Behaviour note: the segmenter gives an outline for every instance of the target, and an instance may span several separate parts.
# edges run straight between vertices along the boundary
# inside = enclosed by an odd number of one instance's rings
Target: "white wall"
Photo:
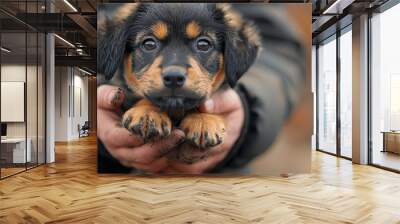
[[[11,64],[7,65],[2,65],[1,68],[1,81],[12,81],[25,82],[26,69],[25,65]],[[25,137],[25,123],[23,122],[9,122],[11,123],[7,123],[7,136],[10,137]],[[1,108],[1,110],[6,110],[6,108]]]
[[[71,127],[72,127],[71,134],[73,138],[77,138],[79,133],[77,128],[78,124],[83,125],[85,121],[88,121],[88,78],[80,75],[84,74],[82,73],[75,69],[74,72],[74,80],[73,85],[74,87],[73,96],[71,96],[74,101],[71,105],[74,105],[72,112],[73,117]],[[80,73],[76,74],[77,71]]]
[[[68,110],[68,106],[69,108],[68,102],[69,98],[68,93],[69,84],[68,69],[67,67],[56,67],[55,70],[55,127],[55,141],[64,141],[68,140],[68,115],[69,117]]]
[[[56,126],[55,137],[55,141],[67,141],[79,138],[78,125],[83,125],[88,119],[88,78],[81,72],[78,69],[70,67],[56,67],[56,76],[55,107],[55,128]]]
[[[24,111],[25,104],[24,106],[25,98],[25,82],[7,82],[1,81],[1,108],[3,108],[1,111],[1,122],[25,122],[24,115]],[[36,105],[33,106],[36,108]]]
[[[10,64],[11,65],[2,65],[1,68],[1,80],[4,81],[18,81],[25,82],[25,75],[26,73],[25,68],[26,70],[25,65],[21,65],[15,64],[14,65]],[[7,137],[25,137],[25,122],[7,122]],[[7,108],[1,108],[1,110],[5,110]]]

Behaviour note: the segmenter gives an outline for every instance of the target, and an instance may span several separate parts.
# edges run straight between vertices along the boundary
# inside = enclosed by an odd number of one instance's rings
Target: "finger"
[[[241,107],[241,100],[238,94],[232,89],[224,89],[226,90],[221,90],[214,93],[211,97],[201,104],[199,108],[200,112],[209,113],[220,114],[224,113],[229,112],[239,107]]]
[[[199,148],[185,143],[180,145],[178,149],[169,154],[169,159],[173,161],[177,161],[183,163],[189,164],[193,164],[199,161],[204,160],[211,156],[214,156],[220,154],[227,154],[227,153],[230,149],[234,143],[234,139],[228,138],[226,139],[228,140],[219,145],[210,148],[204,149]]]
[[[97,107],[103,108],[104,109],[113,110],[119,107],[123,103],[125,96],[124,92],[121,88],[113,86],[107,85],[102,85],[97,88]]]
[[[168,168],[164,169],[166,173],[173,173],[194,174],[201,174],[213,168],[225,157],[225,153],[223,153],[212,156],[209,156],[209,157],[205,159],[193,164],[189,164],[177,162],[173,163],[170,162]]]
[[[153,173],[159,173],[164,171],[168,165],[168,160],[164,157],[159,159],[158,159],[149,164],[136,163],[132,162],[128,162],[128,166],[131,167],[133,167],[140,170]]]
[[[144,144],[138,147],[132,148],[126,148],[126,147],[115,150],[113,156],[119,160],[128,161],[134,163],[138,163],[149,164],[165,155],[171,151],[175,146],[181,142],[184,137],[184,133],[181,130],[175,129],[171,133],[171,135],[164,139],[154,142]]]
[[[168,168],[166,168],[166,173],[180,173],[195,174],[199,174],[211,169],[222,160],[223,160],[229,151],[231,145],[225,144],[219,145],[212,148],[206,150],[197,148],[192,146],[186,147],[184,143],[179,149],[173,152],[177,154],[174,159],[170,161]]]
[[[208,155],[210,151],[209,149],[201,149],[191,145],[187,143],[185,143],[178,146],[178,149],[173,151],[167,156],[171,161],[180,162],[188,164],[192,164],[201,160],[205,159]]]
[[[139,146],[143,144],[143,140],[138,136],[131,133],[126,129],[120,126],[120,117],[113,112],[101,109],[97,110],[98,121],[97,126],[98,131],[97,134],[99,138],[107,147],[107,149],[112,150],[113,148],[128,147],[135,147]]]

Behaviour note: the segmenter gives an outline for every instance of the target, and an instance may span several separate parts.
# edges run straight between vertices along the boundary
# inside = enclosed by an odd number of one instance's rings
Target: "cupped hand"
[[[140,137],[133,134],[121,126],[121,111],[119,109],[123,102],[125,97],[123,90],[117,87],[108,85],[103,85],[98,87],[97,92],[97,118],[98,122],[97,135],[111,155],[115,158],[120,161],[121,164],[127,167],[133,167],[145,171],[154,173],[164,171],[168,165],[168,160],[165,155],[169,153],[174,148],[184,139],[184,133],[178,129],[174,129],[168,137],[154,142],[144,143]]]
[[[206,172],[213,168],[226,157],[240,135],[245,117],[243,106],[239,95],[232,89],[224,89],[213,94],[210,99],[206,100],[200,107],[200,112],[205,113],[217,114],[222,116],[224,118],[226,126],[226,135],[223,143],[214,147],[207,149],[202,149],[194,147],[186,143],[180,145],[178,149],[170,152],[168,156],[170,159],[169,164],[165,171],[167,173],[201,174]]]

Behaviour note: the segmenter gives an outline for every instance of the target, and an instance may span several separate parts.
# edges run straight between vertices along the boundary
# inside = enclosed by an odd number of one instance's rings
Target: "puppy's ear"
[[[128,31],[126,21],[134,15],[139,6],[139,3],[128,3],[122,5],[116,9],[108,11],[105,8],[105,11],[99,12],[98,27],[97,61],[97,65],[98,72],[104,75],[107,80],[111,79],[118,69],[123,61],[128,35]]]
[[[255,60],[260,49],[260,39],[258,31],[253,24],[242,19],[241,15],[232,9],[230,5],[225,3],[217,3],[217,8],[221,13],[224,23],[227,28],[225,34],[224,63],[225,72],[226,78],[230,86],[233,87],[239,79],[249,68]]]

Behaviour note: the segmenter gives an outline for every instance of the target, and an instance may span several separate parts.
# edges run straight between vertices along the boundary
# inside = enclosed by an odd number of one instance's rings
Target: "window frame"
[[[340,107],[341,100],[340,93],[341,76],[340,59],[341,61],[340,54],[340,37],[346,33],[352,31],[352,22],[337,30],[337,31],[326,38],[319,41],[316,45],[316,51],[315,55],[316,59],[315,77],[316,83],[316,122],[316,151],[322,152],[331,155],[348,160],[352,160],[353,158],[342,155],[341,151],[341,130]],[[319,72],[319,52],[318,50],[321,44],[330,42],[331,41],[336,41],[336,102],[336,153],[328,152],[328,151],[320,148],[319,139],[319,109],[320,111],[319,92],[320,77]]]

